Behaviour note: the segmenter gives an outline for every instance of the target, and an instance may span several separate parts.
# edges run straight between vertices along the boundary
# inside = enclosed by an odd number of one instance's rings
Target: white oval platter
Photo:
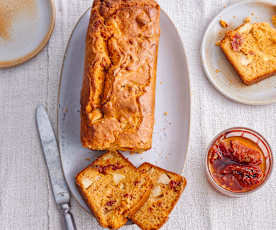
[[[154,129],[152,149],[142,154],[134,154],[124,153],[133,164],[137,166],[146,161],[175,172],[180,173],[182,172],[188,149],[190,126],[190,87],[188,67],[184,50],[181,39],[174,25],[167,15],[162,10],[160,19],[161,29],[161,33],[159,50],[156,95],[155,125]],[[82,147],[80,140],[80,93],[81,89],[84,65],[85,41],[90,14],[89,8],[80,19],[75,28],[72,34],[68,44],[64,59],[63,68],[61,75],[58,110],[58,136],[61,159],[65,177],[69,187],[73,195],[85,210],[89,210],[79,193],[75,184],[75,175],[92,162],[102,152],[91,151]]]

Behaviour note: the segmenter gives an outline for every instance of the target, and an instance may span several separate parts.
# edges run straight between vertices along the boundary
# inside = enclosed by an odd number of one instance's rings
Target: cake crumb
[[[163,83],[163,81],[160,81],[161,86]]]
[[[168,114],[168,112],[164,112],[164,116],[167,116]]]
[[[253,12],[252,11],[251,16],[254,16],[256,14]]]
[[[276,26],[276,15],[273,15],[271,21],[272,19],[272,24],[273,24],[275,28]]]
[[[233,19],[236,19],[236,16],[233,16]]]
[[[86,161],[91,161],[91,159],[89,158],[85,158]]]
[[[218,69],[216,69],[215,72],[217,73],[222,72]]]
[[[216,46],[220,46],[221,45],[221,41],[217,41],[215,44]]]
[[[221,26],[221,27],[226,28],[228,27],[228,23],[223,20],[220,20],[219,22]]]
[[[250,17],[246,17],[243,22],[246,23],[247,23],[251,22],[251,18]]]

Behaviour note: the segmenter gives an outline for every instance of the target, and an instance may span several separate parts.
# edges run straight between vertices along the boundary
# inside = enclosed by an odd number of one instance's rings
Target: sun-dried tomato
[[[171,180],[169,183],[171,189],[172,189],[176,192],[180,190],[181,182],[176,182],[178,181]]]
[[[106,206],[111,206],[117,202],[115,200],[111,200],[107,202],[106,201]]]
[[[106,170],[109,168],[112,168],[110,169],[115,170],[120,169],[124,167],[123,165],[115,164],[109,164],[104,166],[100,165],[95,165],[95,168],[97,168],[99,173],[106,174]]]
[[[232,165],[228,165],[220,172],[223,174],[232,174],[238,180],[241,185],[246,186],[250,186],[258,184],[261,181],[262,177],[262,171],[259,167],[253,166],[246,166]]]
[[[237,33],[232,37],[231,45],[233,50],[236,51],[240,51],[240,48],[243,42],[243,40],[241,34]]]
[[[211,158],[210,162],[213,163],[214,160],[221,159],[223,155],[223,157],[225,157],[229,158],[234,161],[240,163],[245,163],[249,164],[258,165],[262,163],[262,160],[261,153],[255,149],[249,148],[238,141],[236,140],[232,140],[228,143],[224,141],[223,141],[216,146],[213,147],[211,153]]]
[[[162,207],[162,202],[160,201],[158,201],[157,204],[158,207]]]
[[[232,140],[234,141],[230,141],[231,147],[233,151],[232,152],[233,160],[234,160],[240,163],[248,163],[252,164],[257,165],[262,163],[262,160],[260,152],[254,149],[249,148],[244,145],[243,145],[238,141]]]
[[[215,145],[215,147],[214,145],[210,152],[211,155],[210,160],[211,163],[214,163],[215,160],[220,159],[221,159],[222,156],[221,156],[219,148]]]

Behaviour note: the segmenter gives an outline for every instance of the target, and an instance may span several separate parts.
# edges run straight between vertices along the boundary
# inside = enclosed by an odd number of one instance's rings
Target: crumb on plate
[[[228,23],[223,20],[220,20],[219,22],[221,26],[221,27],[226,28],[228,27]]]
[[[217,73],[222,72],[218,69],[216,69],[215,72]]]
[[[164,112],[164,115],[167,116],[168,114],[168,112]]]
[[[243,22],[246,23],[247,23],[251,22],[251,18],[250,17],[246,17]]]

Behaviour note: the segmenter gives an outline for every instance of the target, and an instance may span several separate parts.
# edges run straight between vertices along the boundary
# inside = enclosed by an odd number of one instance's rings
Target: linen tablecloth
[[[188,184],[180,200],[163,229],[199,229],[226,230],[260,229],[269,230],[276,229],[276,174],[272,173],[270,180],[260,191],[243,198],[228,198],[214,191],[207,181],[205,175],[204,161],[207,145],[216,134],[224,129],[235,126],[242,126],[249,127],[258,131],[264,135],[275,150],[276,126],[276,105],[260,106],[248,106],[235,103],[225,98],[211,86],[204,75],[200,59],[200,46],[205,28],[213,17],[226,6],[238,1],[228,0],[159,0],[160,5],[168,14],[176,25],[183,40],[189,64],[191,83],[192,109],[191,134],[189,151],[183,175],[187,178]],[[48,180],[47,171],[37,133],[34,114],[36,106],[41,103],[47,107],[52,121],[56,127],[56,120],[57,100],[59,77],[66,45],[73,27],[80,16],[91,4],[91,0],[55,0],[57,17],[55,30],[49,43],[43,51],[34,59],[24,64],[14,68],[0,70],[0,230],[54,230],[63,229],[63,220],[55,205]],[[72,210],[78,230],[101,229],[94,218],[81,209],[76,201],[72,198]],[[123,227],[122,229],[138,229],[135,225]]]

